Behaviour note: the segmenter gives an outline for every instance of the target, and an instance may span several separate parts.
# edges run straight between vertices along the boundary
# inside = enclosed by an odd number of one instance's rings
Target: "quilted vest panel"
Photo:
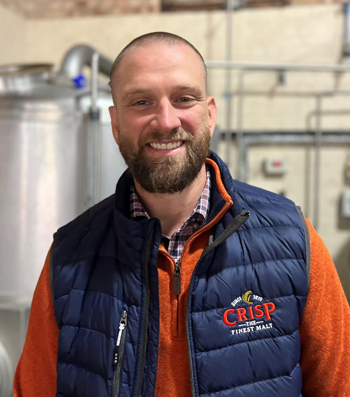
[[[112,395],[114,372],[114,354],[119,331],[119,324],[124,310],[128,313],[128,321],[125,338],[123,365],[119,388],[120,395],[127,396],[134,395],[146,368],[138,366],[144,353],[143,336],[146,332],[144,319],[151,305],[147,302],[149,295],[146,290],[149,276],[147,266],[157,269],[157,250],[152,246],[159,246],[159,240],[153,238],[154,234],[160,235],[160,226],[157,220],[146,222],[132,222],[119,211],[115,210],[115,197],[112,196],[88,211],[56,233],[51,253],[51,282],[53,294],[55,317],[60,330],[57,366],[57,396],[86,397],[106,397]],[[153,371],[155,380],[156,369],[152,363],[146,366],[148,371]],[[124,202],[120,201],[117,205],[121,206]],[[152,308],[156,316],[158,312]]]
[[[231,182],[231,178],[225,166],[216,158],[220,166],[225,185],[234,202],[232,209],[216,228],[213,244],[240,212],[249,211],[251,216],[240,228],[214,249],[206,248],[194,271],[188,308],[188,331],[190,336],[190,351],[193,370],[193,393],[200,396],[265,397],[297,397],[301,395],[302,385],[302,376],[299,364],[300,352],[299,320],[305,305],[308,288],[306,239],[303,222],[293,202],[279,196],[235,181]]]
[[[188,339],[193,395],[263,397],[279,396],[296,397],[301,396],[300,343],[298,324],[305,304],[308,286],[306,268],[307,256],[303,224],[294,204],[286,199],[232,180],[225,166],[215,154],[210,155],[220,166],[223,183],[235,204],[214,229],[213,244],[243,210],[250,211],[249,220],[220,244],[212,249],[208,246],[197,265],[191,282],[188,306]],[[119,390],[119,396],[153,396],[157,372],[158,316],[157,254],[161,236],[159,220],[136,222],[128,219],[131,176],[126,173],[118,183],[116,195],[99,204],[57,232],[51,254],[52,287],[56,320],[60,329],[57,370],[57,396],[102,397],[112,396],[113,382],[113,354],[118,338],[118,327],[123,311],[128,313],[124,351]],[[224,202],[217,190],[213,174],[210,221],[222,207]]]

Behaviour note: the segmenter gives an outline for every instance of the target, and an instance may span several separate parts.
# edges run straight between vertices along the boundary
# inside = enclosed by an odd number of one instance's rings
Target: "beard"
[[[186,147],[185,155],[178,155],[153,158],[148,158],[146,154],[146,144],[140,144],[139,148],[135,148],[134,144],[128,139],[129,134],[124,132],[119,132],[119,149],[134,179],[140,184],[142,188],[151,193],[166,194],[173,194],[181,192],[192,183],[199,173],[209,153],[210,143],[210,128],[203,123],[196,133],[197,139],[190,133],[180,128],[173,132],[170,136],[172,140],[184,140]],[[148,142],[161,142],[165,138],[164,134],[159,132],[155,132],[146,138]]]

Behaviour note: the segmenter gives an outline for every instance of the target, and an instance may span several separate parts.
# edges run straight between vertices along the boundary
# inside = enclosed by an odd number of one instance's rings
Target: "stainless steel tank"
[[[0,220],[2,227],[0,242],[0,297],[20,297],[32,294],[46,255],[52,241],[52,235],[59,227],[76,217],[91,205],[113,193],[117,179],[124,170],[125,166],[112,136],[107,107],[112,104],[110,91],[98,89],[96,107],[99,117],[90,117],[91,105],[91,92],[89,88],[77,89],[64,74],[52,74],[50,65],[29,65],[22,66],[0,68]],[[93,185],[96,193],[91,191]]]
[[[0,389],[1,397],[7,397],[10,382],[22,348],[23,340],[23,328],[27,328],[24,313],[29,312],[30,300],[52,240],[52,235],[58,228],[73,219],[94,203],[113,193],[117,180],[126,167],[112,136],[107,107],[112,104],[111,97],[107,83],[103,89],[97,80],[98,70],[94,72],[95,88],[86,87],[79,90],[71,80],[72,76],[64,70],[53,72],[51,65],[0,66],[0,222],[1,226],[0,241]],[[72,64],[77,51],[72,51],[62,65]],[[85,46],[79,46],[78,52],[87,54],[96,52]],[[14,325],[10,327],[7,318],[11,318]],[[108,70],[108,62],[102,62],[104,68]],[[86,58],[78,67],[82,68]],[[73,62],[76,69],[78,62]]]
[[[45,76],[50,70],[40,65],[1,69],[3,89],[0,98],[0,221],[2,228],[0,243],[0,297],[17,298],[32,294],[47,251],[51,244],[53,232],[61,225],[80,214],[87,206],[86,188],[87,178],[86,172],[87,160],[87,136],[84,130],[83,114],[77,106],[75,89],[71,86],[64,86],[48,83]]]

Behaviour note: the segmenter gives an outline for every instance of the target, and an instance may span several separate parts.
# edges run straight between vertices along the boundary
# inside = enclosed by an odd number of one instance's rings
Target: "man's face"
[[[157,43],[134,49],[125,55],[115,75],[112,85],[114,93],[115,106],[110,108],[113,134],[123,156],[135,180],[146,190],[152,193],[161,193],[166,194],[179,192],[191,184],[202,168],[208,153],[210,140],[215,127],[216,115],[216,106],[213,98],[207,98],[203,66],[197,54],[189,47],[184,44],[170,45]]]

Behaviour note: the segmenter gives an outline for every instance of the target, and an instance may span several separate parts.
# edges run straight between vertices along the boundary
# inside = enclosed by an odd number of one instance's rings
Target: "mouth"
[[[159,150],[169,150],[176,149],[181,146],[186,142],[184,141],[173,141],[175,142],[165,143],[158,143],[152,142],[148,144],[152,149]]]

